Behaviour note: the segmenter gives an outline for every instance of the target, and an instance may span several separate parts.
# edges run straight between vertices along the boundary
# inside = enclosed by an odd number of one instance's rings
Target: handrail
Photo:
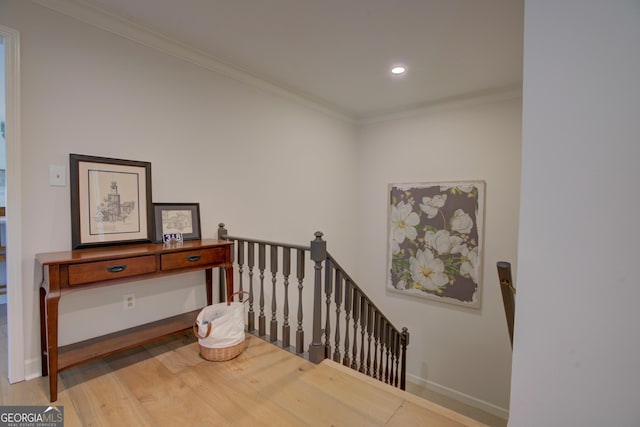
[[[226,235],[224,239],[219,239],[221,240],[238,241],[242,241],[251,242],[255,244],[262,244],[268,246],[273,246],[284,247],[292,249],[306,250],[310,250],[310,246],[306,246],[300,245],[277,242],[273,241],[242,237],[236,236]]]
[[[513,285],[511,270],[511,265],[509,262],[501,261],[497,263],[497,267],[501,291],[505,313],[511,346],[513,348],[514,330],[515,304],[515,298],[516,290]]]
[[[351,282],[358,290],[362,291],[361,289],[349,275],[344,270],[330,253],[327,253],[327,257],[336,268],[342,271],[343,271],[343,277],[347,280],[351,281]],[[372,301],[371,303],[375,309],[381,313],[381,311]],[[389,322],[394,328],[400,330],[400,329],[395,327],[394,325]],[[388,320],[385,316],[385,320],[387,320],[388,322]]]

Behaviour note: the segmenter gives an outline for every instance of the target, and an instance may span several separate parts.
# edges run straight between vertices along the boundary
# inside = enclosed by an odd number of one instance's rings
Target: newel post
[[[410,335],[407,328],[403,327],[400,335],[401,351],[401,361],[402,367],[401,365],[400,388],[402,390],[406,390],[406,364],[407,346],[409,345],[409,341]]]
[[[321,341],[322,327],[321,320],[322,298],[322,265],[327,256],[326,245],[326,241],[322,240],[323,233],[319,231],[315,233],[315,238],[310,245],[310,257],[314,264],[314,285],[313,308],[313,320],[312,341],[309,348],[309,360],[314,363],[320,363],[325,357],[325,350]]]
[[[227,240],[228,232],[226,228],[224,223],[219,223],[218,228],[218,239],[221,240]]]
[[[225,269],[221,268],[219,270],[219,298],[222,302],[227,293],[226,288],[225,273]],[[218,227],[218,240],[227,240],[228,232],[226,228],[224,223],[219,223]],[[233,255],[233,250],[231,252]]]

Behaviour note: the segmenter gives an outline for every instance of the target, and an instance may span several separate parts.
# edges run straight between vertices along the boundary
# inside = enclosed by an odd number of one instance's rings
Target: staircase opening
[[[247,331],[282,348],[316,363],[329,359],[380,381],[406,390],[406,362],[409,333],[407,328],[398,329],[367,295],[364,291],[327,250],[327,244],[321,232],[317,232],[308,246],[282,243],[229,235],[223,223],[219,225],[218,239],[234,242],[234,291],[247,291],[249,297],[239,296],[240,300],[247,298]],[[225,275],[221,272],[219,281],[220,295],[226,295]]]

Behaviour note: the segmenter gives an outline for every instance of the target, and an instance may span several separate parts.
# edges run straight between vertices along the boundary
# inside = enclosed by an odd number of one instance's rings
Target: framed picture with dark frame
[[[151,162],[127,160],[74,154],[70,154],[70,169],[72,248],[76,249],[103,246],[151,242],[153,231],[151,176]]]
[[[201,239],[199,203],[153,203],[153,208],[155,224],[155,242],[162,242],[165,234],[170,234],[181,233],[183,240],[197,240]]]

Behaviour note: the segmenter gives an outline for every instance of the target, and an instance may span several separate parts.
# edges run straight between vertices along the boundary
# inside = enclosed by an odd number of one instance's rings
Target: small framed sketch
[[[151,213],[151,163],[147,162],[81,155],[70,153],[70,173],[72,236],[72,249],[132,243],[150,243],[153,230],[153,217]]]
[[[201,239],[199,203],[154,203],[153,208],[155,224],[155,242],[163,242],[163,236],[167,234],[175,234],[180,233],[183,240],[197,240]]]

